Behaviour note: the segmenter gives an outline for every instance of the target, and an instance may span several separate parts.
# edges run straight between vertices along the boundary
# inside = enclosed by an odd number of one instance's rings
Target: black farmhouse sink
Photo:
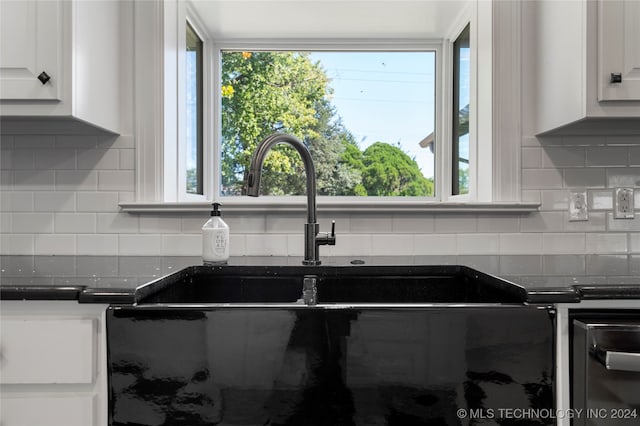
[[[296,303],[301,298],[304,277],[316,277],[317,304],[408,304],[431,303],[522,303],[526,301],[526,292],[522,287],[464,266],[214,266],[191,266],[149,284],[146,289],[142,288],[139,303],[144,304],[269,304]]]

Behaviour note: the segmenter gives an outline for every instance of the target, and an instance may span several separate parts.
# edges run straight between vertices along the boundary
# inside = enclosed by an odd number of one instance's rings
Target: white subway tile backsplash
[[[606,232],[606,212],[589,212],[589,216],[588,221],[569,221],[569,216],[568,212],[563,213],[564,217],[565,229],[564,227],[565,232]]]
[[[143,215],[139,217],[139,233],[153,233],[157,234],[168,233],[181,233],[181,221],[179,217],[167,216],[163,216]]]
[[[336,246],[321,247],[321,254],[323,249],[327,249],[324,253],[334,256],[370,256],[372,253],[372,235],[368,234],[337,234]]]
[[[98,138],[93,135],[55,135],[55,146],[58,148],[72,148],[87,149],[91,149],[96,147]]]
[[[125,213],[97,213],[97,233],[139,233],[139,220],[138,216]]]
[[[585,167],[585,149],[582,147],[570,147],[566,146],[564,147],[544,147],[542,154],[542,167],[547,169],[552,168],[581,167]]]
[[[13,175],[13,171],[1,170],[0,171],[0,190],[4,191],[8,191],[13,190],[13,183],[14,179]]]
[[[288,256],[288,242],[286,234],[245,234],[246,246],[246,251],[245,255],[254,256],[258,256],[267,254],[273,256]]]
[[[408,256],[414,254],[414,239],[413,235],[403,234],[373,234],[371,237],[372,243],[371,254],[375,256]]]
[[[35,152],[35,168],[39,170],[72,170],[76,169],[76,151],[69,149],[42,149]]]
[[[613,210],[613,194],[612,190],[604,190],[600,191],[597,190],[593,191],[588,191],[588,203],[589,209],[598,210]]]
[[[257,234],[266,232],[266,223],[267,221],[266,216],[235,216],[233,217],[224,217],[224,219],[230,228],[230,233],[247,234]],[[183,220],[183,229],[188,232],[193,229],[194,232],[201,232],[201,228],[209,217],[209,216],[196,219]],[[186,225],[188,225],[188,229],[187,231]]]
[[[163,255],[162,248],[162,237],[158,235],[128,234],[120,234],[118,244],[118,253],[122,256],[139,256],[137,255],[158,256]]]
[[[134,175],[133,171],[125,170],[112,171],[108,170],[98,171],[98,189],[102,191],[134,191]]]
[[[118,235],[112,234],[78,234],[76,238],[77,252],[86,255],[95,255],[114,256],[118,255]]]
[[[93,213],[54,213],[54,233],[76,233],[80,234],[96,232],[96,215]]]
[[[564,169],[564,177],[565,187],[570,188],[601,188],[606,186],[606,168],[577,168],[575,169]]]
[[[457,215],[440,214],[435,217],[434,233],[468,233],[477,232],[477,216],[469,214]]]
[[[522,147],[522,157],[521,162],[522,168],[527,169],[536,169],[542,167],[542,149],[537,147]]]
[[[394,215],[392,218],[392,233],[408,233],[412,234],[423,233],[432,233],[434,230],[434,217],[423,214],[421,215]]]
[[[457,239],[455,234],[415,234],[414,239],[415,255],[453,255],[457,254]]]
[[[236,234],[230,233],[229,242],[230,240],[230,256],[246,256],[246,239],[244,234]],[[200,256],[202,253],[200,251]],[[202,246],[201,249],[202,251]]]
[[[522,169],[522,189],[558,189],[563,187],[563,181],[562,176],[559,170],[551,169]]]
[[[0,233],[11,233],[12,231],[12,214],[8,212],[0,211]]]
[[[624,167],[627,165],[628,161],[629,152],[627,147],[609,146],[604,147],[590,147],[586,149],[587,159],[586,165],[588,167],[599,166],[597,167],[606,166],[613,166]]]
[[[610,234],[591,233],[587,234],[586,243],[586,249],[587,253],[595,254],[600,253],[623,253],[627,252],[628,244],[628,239],[626,234]]]
[[[17,149],[13,150],[2,150],[2,163],[1,165],[3,169],[22,170],[33,170],[35,167],[35,150],[27,149]]]
[[[539,212],[535,212],[525,216],[520,219],[520,232],[559,232],[563,230],[564,224],[564,217],[562,212],[550,212],[543,211]]]
[[[349,223],[349,233],[370,233],[375,232],[384,233],[388,233],[392,232],[393,222],[392,216],[379,216],[352,217]]]
[[[115,170],[119,169],[119,150],[113,149],[92,149],[90,150],[78,150],[77,159],[77,169],[82,170]]]
[[[636,253],[640,253],[640,232],[634,232],[629,235],[629,248],[631,252]]]
[[[55,175],[53,171],[44,170],[40,171],[29,170],[29,171],[17,170],[13,172],[13,189],[17,191],[44,190],[54,190],[54,183]]]
[[[636,212],[634,218],[630,219],[615,219],[610,211],[607,215],[607,227],[608,231],[613,232],[640,232],[640,212]]]
[[[583,255],[562,254],[558,255],[546,255],[542,257],[543,265],[543,274],[546,275],[572,276],[577,276],[584,275],[586,271],[586,257]]]
[[[542,274],[542,257],[538,255],[504,255],[500,257],[500,274],[505,276],[516,275],[538,275]]]
[[[33,193],[28,191],[22,192],[7,192],[3,191],[0,195],[0,206],[3,212],[30,212],[34,210]]]
[[[589,275],[618,276],[623,276],[628,274],[629,267],[628,256],[626,255],[612,255],[588,254],[586,257],[586,273]]]
[[[53,148],[55,141],[55,137],[51,135],[41,135],[36,134],[32,135],[13,135],[14,142],[14,146],[16,149]]]
[[[97,172],[85,170],[55,170],[55,186],[56,190],[79,191],[93,191],[97,190]]]
[[[542,235],[538,233],[517,233],[515,234],[500,234],[500,253],[504,255],[509,254],[538,254],[542,253]]]
[[[76,192],[77,201],[76,208],[78,212],[117,212],[119,209],[118,205],[119,195],[117,192]]]
[[[35,210],[40,212],[44,211],[59,212],[72,212],[76,210],[76,192],[70,191],[49,191],[45,192],[34,192]]]
[[[477,219],[477,231],[483,233],[507,233],[518,232],[520,228],[520,217],[514,217],[503,214],[494,216],[480,215]]]
[[[14,233],[32,233],[34,234],[53,233],[54,230],[53,225],[53,213],[33,213],[13,213],[12,218],[12,228]]]
[[[190,235],[162,235],[162,249],[163,255],[173,255],[175,252],[189,256],[198,256],[202,254],[202,239],[201,235],[194,234]]]
[[[75,234],[34,234],[34,255],[72,255],[76,254],[76,238]]]
[[[550,254],[582,254],[585,250],[585,244],[586,238],[584,234],[549,233],[545,233],[543,236],[543,253]]]
[[[119,149],[119,170],[135,170],[135,153],[134,149]]]
[[[640,187],[640,167],[632,167],[623,169],[613,168],[607,169],[607,188],[626,187]]]
[[[556,210],[567,211],[569,204],[569,191],[565,189],[560,190],[548,190],[542,191],[542,203],[541,210],[545,211]]]
[[[640,253],[640,213],[632,220],[615,220],[612,216],[612,188],[619,186],[640,187],[640,137],[571,136],[538,138],[527,136],[522,139],[522,201],[541,202],[540,212],[529,214],[445,214],[441,213],[371,214],[323,214],[319,230],[330,231],[331,219],[336,218],[337,246],[320,246],[321,257],[409,256],[431,262],[448,263],[479,261],[494,271],[536,271],[551,274],[569,273],[573,269],[584,272],[587,264],[596,260],[584,254],[613,254]],[[2,191],[0,202],[2,254],[50,253],[59,245],[54,254],[129,255],[201,255],[201,229],[209,214],[134,215],[120,212],[118,203],[135,201],[135,145],[133,136],[66,135],[59,132],[55,135],[15,135],[2,137],[0,184]],[[262,215],[222,215],[231,228],[230,251],[232,256],[287,256],[302,258],[304,214],[266,212]],[[568,191],[574,188],[587,188],[589,199],[589,221],[568,222]],[[640,209],[640,192],[636,190],[636,208]],[[600,260],[590,270],[602,269]],[[511,262],[525,262],[520,268]],[[612,260],[604,266],[620,261]]]
[[[498,234],[457,234],[457,253],[467,255],[476,254],[496,255],[500,253],[500,240]]]
[[[2,250],[2,254],[11,255],[34,255],[34,242],[33,244],[34,234],[17,234],[13,233],[11,234],[0,234],[0,249]]]
[[[640,146],[631,146],[633,147],[629,147],[629,165],[632,166],[640,166]]]
[[[298,233],[303,231],[306,220],[306,215],[304,216],[299,214],[291,215],[285,215],[279,216],[270,214],[266,216],[266,227],[265,232],[270,233]]]

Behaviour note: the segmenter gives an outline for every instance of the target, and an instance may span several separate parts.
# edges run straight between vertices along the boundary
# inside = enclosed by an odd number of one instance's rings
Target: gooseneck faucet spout
[[[301,141],[293,136],[276,132],[264,139],[257,147],[252,158],[247,179],[247,195],[255,197],[259,196],[262,167],[265,159],[270,150],[276,145],[282,143],[288,144],[297,150],[303,161],[306,174],[307,209],[307,222],[304,229],[305,237],[305,255],[303,265],[320,265],[319,250],[319,245],[335,245],[335,226],[332,227],[332,233],[320,234],[317,220],[316,197],[316,179],[314,163],[309,151]]]

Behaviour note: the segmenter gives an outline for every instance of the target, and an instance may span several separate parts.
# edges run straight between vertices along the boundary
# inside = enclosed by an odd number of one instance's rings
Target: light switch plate
[[[569,221],[588,221],[588,218],[587,194],[586,190],[571,190],[569,193]]]
[[[614,196],[614,219],[633,219],[635,215],[634,206],[634,188],[616,188]]]

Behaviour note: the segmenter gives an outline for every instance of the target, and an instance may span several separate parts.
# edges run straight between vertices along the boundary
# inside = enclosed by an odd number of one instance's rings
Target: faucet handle
[[[336,220],[332,221],[331,233],[327,232],[318,232],[316,235],[315,242],[316,246],[325,245],[335,245],[336,243],[335,225],[335,221]]]

